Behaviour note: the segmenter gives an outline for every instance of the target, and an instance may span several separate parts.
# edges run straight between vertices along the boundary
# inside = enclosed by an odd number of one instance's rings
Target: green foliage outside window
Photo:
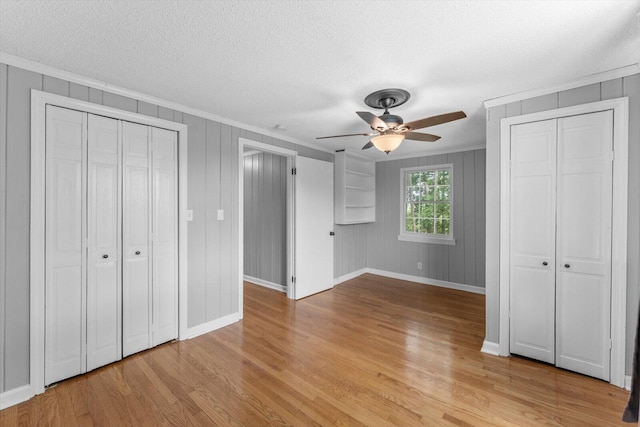
[[[405,173],[405,232],[410,233],[447,236],[451,234],[451,169],[442,169],[415,171],[409,171]]]

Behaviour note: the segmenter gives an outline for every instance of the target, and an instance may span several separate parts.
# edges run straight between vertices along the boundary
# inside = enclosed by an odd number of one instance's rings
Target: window
[[[413,168],[405,168],[401,170],[402,202],[400,240],[449,244],[455,244],[452,232],[452,217],[451,213],[452,199],[452,164]]]

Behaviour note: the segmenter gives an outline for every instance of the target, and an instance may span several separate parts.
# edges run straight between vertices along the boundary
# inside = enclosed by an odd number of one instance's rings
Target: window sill
[[[428,243],[455,246],[456,242],[453,237],[446,237],[424,236],[403,234],[398,235],[398,240],[402,241],[406,241],[422,243]]]

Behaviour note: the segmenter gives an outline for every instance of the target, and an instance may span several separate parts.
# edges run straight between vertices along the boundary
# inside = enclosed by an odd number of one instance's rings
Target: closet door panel
[[[120,253],[120,225],[121,217],[120,194],[119,143],[120,123],[116,120],[89,114],[88,119],[88,146],[87,177],[88,199],[87,216],[88,220],[87,305],[87,370],[91,370],[120,359],[122,354],[121,347],[121,286]]]
[[[555,352],[555,200],[556,160],[556,120],[550,120],[513,126],[511,130],[511,160],[510,271],[510,352],[554,364]]]
[[[611,237],[613,115],[611,111],[601,112],[559,119],[558,158],[557,301],[557,366],[609,381],[610,349]]]
[[[85,204],[83,179],[84,171],[83,163],[86,122],[86,115],[76,111],[50,106],[46,106],[46,237],[45,269],[46,273],[45,298],[46,302],[45,323],[45,386],[86,371],[85,342],[85,270],[83,245]]]
[[[151,299],[150,276],[150,182],[149,127],[127,122],[123,122],[123,297],[123,357],[151,347]]]
[[[177,132],[156,128],[151,128],[153,158],[152,162],[153,190],[153,284],[153,320],[152,345],[156,345],[177,338],[177,217]]]

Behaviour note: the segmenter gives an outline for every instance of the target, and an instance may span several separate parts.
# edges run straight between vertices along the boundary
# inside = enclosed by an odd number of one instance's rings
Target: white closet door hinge
[[[615,159],[615,152],[613,151],[612,150],[609,154],[609,160],[613,162]]]

